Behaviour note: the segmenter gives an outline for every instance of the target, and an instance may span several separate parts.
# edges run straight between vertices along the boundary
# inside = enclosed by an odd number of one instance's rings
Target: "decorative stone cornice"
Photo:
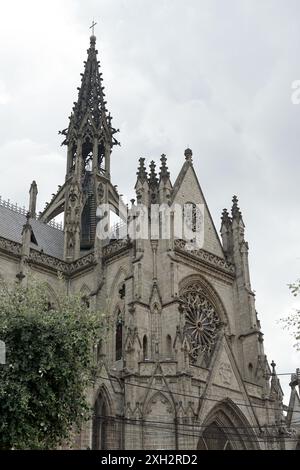
[[[29,258],[29,262],[38,265],[46,266],[62,273],[69,276],[75,274],[83,269],[91,266],[96,264],[94,252],[88,254],[70,263],[61,260],[45,254],[40,252],[36,250],[31,250]]]
[[[75,274],[83,269],[96,264],[94,252],[92,252],[82,257],[71,263],[66,262],[57,258],[51,256],[37,250],[31,249],[27,262],[30,264],[42,266],[46,268],[54,270],[68,276]],[[20,258],[22,253],[22,244],[0,237],[0,251],[2,251]]]
[[[124,251],[128,250],[132,245],[132,243],[129,239],[125,239],[115,240],[107,245],[103,248],[103,257],[107,259],[114,256],[119,254]]]
[[[0,250],[2,250],[6,252],[14,255],[21,256],[22,246],[22,244],[9,240],[6,239],[2,237],[0,237]]]
[[[174,243],[174,247],[175,251],[181,252],[188,256],[199,259],[207,264],[220,269],[225,272],[231,274],[231,275],[235,273],[234,265],[225,260],[218,256],[208,252],[202,249],[194,250],[188,250],[185,248],[186,244],[186,241],[181,239],[175,239]]]

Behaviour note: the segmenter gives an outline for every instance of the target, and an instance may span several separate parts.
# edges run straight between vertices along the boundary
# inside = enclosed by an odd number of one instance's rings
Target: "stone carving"
[[[219,374],[221,381],[224,385],[231,385],[233,372],[232,373],[232,369],[229,363],[223,362],[220,365],[219,370]]]
[[[194,250],[186,250],[186,240],[176,239],[174,243],[175,250],[177,250],[193,256],[200,259],[205,262],[206,262],[231,274],[234,274],[235,270],[234,266],[230,263],[223,259],[213,254],[209,253],[202,249]]]
[[[189,338],[190,348],[189,354],[193,362],[197,360],[199,353],[210,353],[216,341],[218,334],[218,327],[220,322],[214,307],[205,296],[203,290],[199,284],[195,283],[187,287],[181,295],[182,304],[181,308],[185,316],[184,334]]]
[[[124,250],[129,248],[131,246],[131,242],[127,239],[123,239],[119,240],[115,240],[103,248],[103,256],[105,257],[109,257],[114,255]]]
[[[7,252],[17,255],[21,255],[22,245],[19,243],[8,240],[2,237],[0,237],[0,249],[1,249]]]

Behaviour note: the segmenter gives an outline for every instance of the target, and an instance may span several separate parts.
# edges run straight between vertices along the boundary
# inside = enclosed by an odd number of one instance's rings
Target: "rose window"
[[[185,322],[184,331],[189,340],[191,348],[190,354],[193,360],[195,361],[200,353],[210,353],[217,339],[219,329],[218,328],[220,322],[214,307],[211,303],[205,296],[200,286],[195,284],[186,289],[181,296],[182,304],[182,310],[185,315]]]

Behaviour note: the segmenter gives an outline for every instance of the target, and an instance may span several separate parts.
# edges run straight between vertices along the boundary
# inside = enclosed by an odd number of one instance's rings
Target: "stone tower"
[[[100,63],[97,59],[96,38],[93,34],[90,39],[90,46],[87,52],[88,56],[83,73],[77,101],[74,105],[69,121],[69,127],[61,132],[65,139],[63,143],[67,148],[67,162],[65,182],[41,215],[40,219],[46,222],[64,211],[64,257],[66,261],[71,261],[80,257],[82,253],[93,248],[95,244],[96,220],[96,208],[101,204],[111,204],[117,212],[119,204],[117,192],[110,182],[110,159],[113,146],[119,144],[113,135],[118,131],[112,127],[112,116],[107,112],[102,76],[99,67]]]

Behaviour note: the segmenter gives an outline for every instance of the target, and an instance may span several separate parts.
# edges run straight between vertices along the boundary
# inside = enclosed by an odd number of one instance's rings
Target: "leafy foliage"
[[[297,342],[296,342],[295,346],[299,351],[300,349],[300,310],[295,310],[294,313],[293,313],[286,318],[282,319],[282,321],[287,329],[291,330]],[[294,297],[297,297],[300,293],[300,279],[298,279],[295,283],[291,284],[289,284],[289,288]]]
[[[46,285],[33,281],[26,287],[17,286],[12,289],[3,283],[0,284],[0,339],[6,343],[6,365],[0,365],[0,449],[44,449],[55,448],[68,438],[73,427],[80,427],[90,414],[86,398],[86,391],[92,380],[94,373],[94,346],[108,326],[105,317],[98,312],[93,314],[79,295],[67,295],[62,291],[59,295],[59,305],[50,304]]]

